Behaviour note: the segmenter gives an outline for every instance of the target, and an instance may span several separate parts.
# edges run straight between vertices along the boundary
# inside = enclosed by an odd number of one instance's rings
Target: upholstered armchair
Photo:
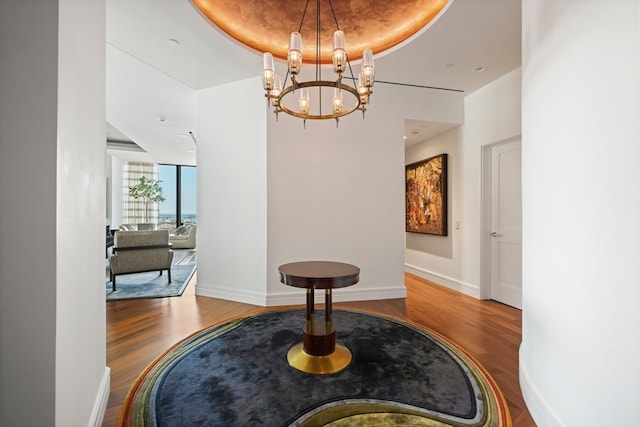
[[[167,270],[168,274],[168,283],[171,283],[171,267],[173,256],[173,252],[169,243],[169,234],[167,230],[152,230],[150,231],[116,231],[114,238],[114,242],[113,253],[110,258],[111,279],[112,283],[112,290],[116,291],[116,276],[123,274],[136,273],[140,272],[157,271],[162,275],[163,270]]]

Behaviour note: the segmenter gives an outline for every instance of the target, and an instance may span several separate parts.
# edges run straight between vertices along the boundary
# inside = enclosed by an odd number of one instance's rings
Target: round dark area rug
[[[130,426],[398,426],[511,426],[507,405],[497,385],[481,366],[456,346],[436,334],[416,325],[379,315],[349,310],[334,310],[334,321],[338,342],[348,347],[353,355],[351,363],[343,371],[328,375],[307,374],[290,367],[287,362],[288,349],[301,341],[305,315],[302,309],[266,311],[234,319],[202,330],[174,346],[150,365],[133,384],[124,403],[119,425]]]

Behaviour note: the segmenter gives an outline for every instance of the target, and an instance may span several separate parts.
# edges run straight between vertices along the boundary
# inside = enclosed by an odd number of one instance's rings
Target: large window
[[[179,225],[196,224],[196,190],[197,186],[196,177],[196,167],[176,165],[158,165],[158,175],[165,199],[159,206],[159,228],[173,230]]]

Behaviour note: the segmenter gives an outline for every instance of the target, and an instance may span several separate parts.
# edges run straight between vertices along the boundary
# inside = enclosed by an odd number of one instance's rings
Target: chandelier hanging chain
[[[301,34],[304,21],[310,0],[307,0],[303,11],[302,16],[298,30],[299,34],[300,32]]]
[[[331,0],[329,0],[329,4],[332,15],[334,19],[334,22],[336,26],[337,31],[338,30],[340,30],[338,23],[333,6]]]
[[[320,0],[317,0],[316,7],[317,7],[316,14],[317,14],[316,21],[316,64],[319,64],[320,60],[320,53],[321,45],[320,36],[321,26],[320,19],[321,21],[320,8]],[[316,75],[316,80],[321,80],[321,71],[320,75]],[[317,71],[320,67],[316,67]]]
[[[337,127],[339,118],[358,110],[362,111],[363,117],[371,94],[374,81],[373,55],[371,49],[364,49],[362,59],[362,70],[356,80],[345,46],[344,33],[340,28],[332,2],[328,0],[330,9],[336,29],[333,35],[333,49],[331,55],[333,70],[338,75],[334,82],[322,80],[321,15],[321,0],[316,0],[316,26],[315,81],[300,82],[296,79],[301,70],[302,62],[302,40],[301,33],[310,0],[306,1],[298,31],[291,34],[290,46],[287,57],[288,66],[284,81],[285,85],[290,74],[291,84],[283,88],[281,80],[275,72],[272,54],[267,52],[263,56],[264,63],[262,74],[263,85],[268,104],[273,105],[277,120],[279,111],[302,119],[306,128],[306,119],[335,119]],[[322,108],[323,99],[322,92],[322,87],[333,88],[332,113],[323,113]],[[285,105],[284,99],[299,89],[300,95],[297,112],[291,105]],[[317,109],[312,109],[308,90],[313,87],[318,87]],[[352,105],[346,108],[343,103],[343,92],[353,97]],[[342,77],[347,68],[351,76],[347,78],[353,83],[353,87],[343,84]]]
[[[316,15],[317,13],[316,22],[316,81],[322,81],[322,75],[320,63],[321,57],[321,44],[320,37],[321,25],[320,21],[321,17],[320,10],[320,0],[317,0],[316,5]],[[319,109],[321,115],[322,113],[322,87],[318,85],[318,93]],[[329,4],[331,1],[329,0]]]

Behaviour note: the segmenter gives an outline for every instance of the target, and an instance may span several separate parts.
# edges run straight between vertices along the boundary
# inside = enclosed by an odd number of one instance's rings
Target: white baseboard
[[[519,351],[519,376],[520,386],[525,403],[536,425],[548,427],[562,427],[563,425],[546,403],[542,397],[538,392],[529,375],[526,365],[523,361],[523,345],[521,345]]]
[[[266,295],[262,293],[252,292],[244,290],[231,289],[197,282],[195,288],[196,295],[222,299],[260,306],[266,306]]]
[[[267,307],[290,305],[301,305],[306,303],[306,294],[304,289],[293,289],[290,291],[266,294],[236,290],[198,283],[197,282],[195,290],[197,295],[211,297]],[[360,287],[335,289],[332,293],[333,302],[359,301],[406,298],[406,288],[403,286],[380,288],[366,288]],[[324,291],[316,291],[315,301],[321,304],[324,300]]]
[[[469,296],[479,299],[481,299],[480,290],[479,286],[475,286],[434,272],[429,271],[425,269],[405,263],[405,271],[425,279],[462,293]]]
[[[98,427],[102,426],[108,402],[110,390],[110,368],[106,366],[98,392],[91,415],[89,426]]]

